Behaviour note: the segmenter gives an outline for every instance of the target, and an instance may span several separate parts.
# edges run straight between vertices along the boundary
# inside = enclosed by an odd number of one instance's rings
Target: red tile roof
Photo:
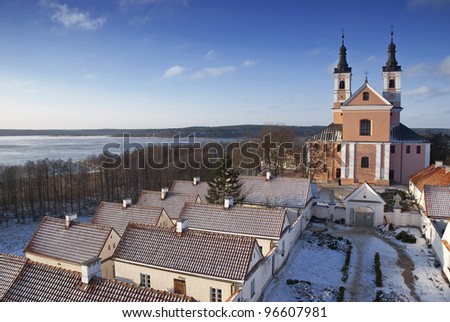
[[[24,257],[15,256],[7,254],[0,254],[0,278],[1,276],[0,285],[0,300],[1,300],[15,280],[19,274],[23,267],[27,259]]]
[[[285,222],[286,212],[284,209],[246,207],[236,206],[226,209],[220,205],[187,203],[181,212],[180,218],[185,218],[189,220],[189,228],[203,230],[228,233],[242,235],[247,235],[257,237],[265,237],[273,239],[280,239]]]
[[[51,217],[44,217],[24,251],[33,253],[52,258],[74,263],[79,264],[96,256],[100,256],[100,253],[108,237],[114,228],[111,227],[80,222],[72,222],[69,229],[65,229],[65,220]]]
[[[153,225],[157,225],[157,224],[164,209],[159,207],[140,206],[136,205],[125,208],[124,209],[122,203],[102,202],[97,209],[92,222],[94,224],[99,224],[111,226],[116,230],[118,234],[122,235],[130,221]]]
[[[140,206],[163,207],[171,219],[177,219],[179,216],[181,210],[186,202],[196,202],[198,195],[192,194],[176,193],[172,192],[168,192],[164,200],[161,200],[161,192],[153,191],[143,190],[140,195],[136,204]]]
[[[185,231],[181,234],[177,234],[175,228],[166,228],[140,224],[130,223],[125,232],[114,254],[115,260],[123,260],[149,266],[195,274],[206,275],[211,277],[242,281],[246,278],[256,242],[255,238],[190,230]]]
[[[5,293],[3,298],[0,296],[0,301],[11,302],[138,302],[184,302],[192,301],[194,300],[190,297],[152,289],[139,287],[115,280],[111,280],[98,277],[93,277],[86,287],[82,287],[81,277],[81,273],[35,262],[25,259],[22,263],[22,269],[19,275]]]
[[[439,166],[437,167],[433,164],[422,170],[416,174],[410,177],[410,181],[421,191],[424,192],[424,185],[441,186],[446,186],[450,185],[450,172],[446,172],[446,166]]]
[[[450,219],[450,186],[441,187],[437,186],[430,186],[426,185],[424,188],[425,203],[426,209],[426,213],[429,218],[443,218]]]

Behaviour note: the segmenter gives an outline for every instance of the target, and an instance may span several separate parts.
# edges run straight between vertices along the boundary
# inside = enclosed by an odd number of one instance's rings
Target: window
[[[369,158],[367,157],[362,157],[361,160],[361,168],[369,168]]]
[[[181,294],[186,294],[186,281],[181,279],[174,279],[174,293]]]
[[[213,302],[222,302],[222,291],[221,289],[211,288],[210,291],[210,301]]]
[[[252,298],[255,294],[255,282],[254,278],[251,282],[251,296]]]
[[[339,89],[345,89],[345,81],[341,80],[339,84]]]
[[[396,146],[392,145],[390,147],[390,152],[391,154],[395,154],[395,147]]]
[[[416,149],[416,154],[420,154],[421,152],[421,146],[417,146]]]
[[[263,253],[263,247],[262,246],[258,246],[261,253]]]
[[[406,145],[406,153],[409,154],[411,149],[409,148],[412,148],[408,145],[407,147]]]
[[[337,152],[340,152],[341,150],[341,144],[338,144],[337,147]]]
[[[389,88],[395,88],[395,80],[394,79],[390,79],[389,82]]]
[[[113,244],[113,249],[117,248],[116,247],[116,244],[114,242]]]
[[[323,167],[323,172],[327,172],[328,168],[327,164],[324,164]]]
[[[108,245],[108,251],[112,250],[111,249],[111,245]]]
[[[140,276],[140,286],[151,287],[151,280],[150,275],[144,274],[141,273]]]
[[[360,121],[360,135],[366,136],[371,135],[371,121],[366,119]]]
[[[363,99],[364,101],[368,101],[369,99],[369,92],[363,92]]]

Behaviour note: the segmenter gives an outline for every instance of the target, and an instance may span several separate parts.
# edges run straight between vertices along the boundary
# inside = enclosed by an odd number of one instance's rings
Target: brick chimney
[[[94,257],[86,261],[81,264],[82,278],[81,280],[83,284],[88,284],[92,278],[92,277],[96,276],[100,277],[102,276],[101,269],[101,265],[100,258],[98,257]]]
[[[229,208],[233,207],[234,203],[234,201],[233,197],[226,197],[224,200],[224,209],[229,209]]]
[[[435,161],[435,168],[440,167],[444,166],[443,165],[443,161]]]
[[[268,171],[266,173],[266,181],[270,181],[271,177],[271,173],[272,172]]]
[[[177,236],[178,235],[180,235],[187,230],[188,230],[189,226],[188,223],[188,219],[186,218],[182,218],[177,220],[176,229]]]
[[[200,182],[200,177],[194,177],[193,180],[193,185],[195,186],[199,184]]]
[[[122,208],[125,209],[127,209],[130,205],[131,207],[131,199],[123,199],[123,203]]]
[[[161,189],[161,200],[165,200],[166,197],[169,190],[167,187],[165,187]]]
[[[65,229],[69,229],[72,222],[76,221],[77,219],[77,214],[75,213],[68,215],[65,216]]]

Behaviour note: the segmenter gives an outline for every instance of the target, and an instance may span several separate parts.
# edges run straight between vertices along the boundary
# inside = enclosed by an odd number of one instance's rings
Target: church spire
[[[346,52],[347,52],[346,48],[344,44],[344,32],[342,32],[342,44],[339,51],[339,61],[337,66],[338,67],[334,69],[334,73],[351,73],[351,67],[349,67],[346,58]]]
[[[396,46],[393,41],[393,29],[391,29],[391,41],[388,47],[388,59],[386,63],[386,66],[383,66],[383,71],[401,71],[401,66],[399,66],[395,56],[396,50]]]

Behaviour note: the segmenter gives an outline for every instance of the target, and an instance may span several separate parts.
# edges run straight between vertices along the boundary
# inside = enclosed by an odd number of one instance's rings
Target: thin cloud
[[[258,63],[258,61],[254,60],[246,60],[241,64],[245,67],[250,67]]]
[[[328,51],[330,49],[327,47],[317,47],[312,49],[306,53],[306,56],[317,56]]]
[[[444,76],[450,76],[450,56],[445,57],[440,63],[434,64],[420,63],[412,66],[405,71],[405,74],[410,77],[427,75]]]
[[[88,80],[92,80],[97,78],[97,76],[95,74],[91,73],[87,74],[86,73],[85,78]]]
[[[173,66],[166,70],[163,76],[163,78],[168,79],[168,78],[172,78],[181,75],[185,70],[185,68],[177,65],[178,66]]]
[[[407,96],[420,96],[429,94],[432,92],[430,88],[426,86],[422,86],[405,92],[404,95]]]
[[[41,0],[41,5],[45,6],[53,10],[53,14],[51,15],[51,19],[69,29],[75,29],[88,30],[90,31],[98,29],[102,27],[106,21],[106,18],[102,17],[98,18],[92,18],[89,11],[82,12],[77,8],[70,8],[65,4],[61,4],[55,1],[47,0]]]
[[[207,59],[212,60],[212,59],[216,58],[217,54],[215,50],[210,50],[205,56]]]
[[[227,66],[223,67],[215,67],[205,68],[193,74],[190,78],[193,80],[197,80],[205,78],[218,77],[224,74],[231,73],[235,71],[237,67],[231,66]]]
[[[365,62],[369,62],[368,63],[376,61],[377,57],[375,55],[372,55],[368,56],[365,60]]]
[[[120,0],[119,5],[120,3],[120,7],[135,6],[153,5],[156,4],[161,3],[165,4],[169,3],[178,4],[185,6],[189,5],[189,0]]]

